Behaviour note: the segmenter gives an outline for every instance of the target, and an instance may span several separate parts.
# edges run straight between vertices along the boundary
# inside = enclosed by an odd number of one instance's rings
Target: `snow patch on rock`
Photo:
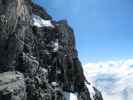
[[[89,91],[91,100],[94,100],[94,97],[96,93],[95,92],[94,88],[90,83],[90,85],[86,83],[86,85]]]
[[[33,15],[33,25],[37,26],[38,27],[50,27],[54,28],[54,26],[51,21],[52,20],[45,20],[40,17],[41,16]]]

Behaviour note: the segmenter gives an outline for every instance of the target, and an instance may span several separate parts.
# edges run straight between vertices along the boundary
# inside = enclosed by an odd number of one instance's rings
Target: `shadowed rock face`
[[[52,18],[43,8],[38,5],[33,3],[29,0],[0,0],[0,84],[2,81],[2,86],[0,86],[0,100],[60,100],[66,100],[64,93],[67,92],[77,93],[78,100],[102,100],[101,93],[88,82],[86,80],[84,76],[82,66],[80,60],[79,60],[75,42],[75,38],[73,29],[68,25],[67,21],[63,20],[57,22],[52,20]],[[6,74],[2,74],[5,72],[10,74],[9,75],[17,76],[16,71],[19,71],[23,77],[21,81],[16,78],[14,83],[14,77],[10,78],[12,79],[6,77]],[[4,92],[8,87],[11,92],[12,88],[10,88],[11,84],[15,85],[12,92],[6,93]],[[5,79],[1,79],[2,75]],[[11,74],[10,72],[14,73],[16,74]],[[88,85],[84,84],[88,83]],[[7,98],[5,99],[5,95]]]
[[[0,71],[5,70],[3,71],[9,70],[9,66],[14,66],[15,59],[17,54],[20,52],[22,52],[24,43],[22,41],[24,40],[25,36],[29,29],[30,19],[31,19],[30,10],[28,4],[23,0],[0,0],[0,65],[3,66],[4,66],[4,68],[0,68]],[[10,69],[12,69],[11,67]]]

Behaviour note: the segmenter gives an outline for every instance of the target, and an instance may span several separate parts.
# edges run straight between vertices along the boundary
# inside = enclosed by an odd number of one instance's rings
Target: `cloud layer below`
[[[100,62],[94,63],[90,63],[83,65],[84,73],[88,81],[91,81],[93,85],[95,85],[98,89],[104,93],[104,97],[107,97],[107,94],[109,97],[109,95],[113,97],[115,94],[115,98],[118,100],[119,100],[118,98],[120,98],[120,100],[129,100],[131,99],[127,99],[133,97],[131,93],[133,92],[133,63],[133,59],[129,59],[125,60],[113,61]],[[108,100],[110,100],[109,98]]]

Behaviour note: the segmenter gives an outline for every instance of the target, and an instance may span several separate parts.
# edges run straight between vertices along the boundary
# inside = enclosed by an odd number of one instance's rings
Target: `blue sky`
[[[55,20],[66,19],[67,19],[69,23],[73,28],[75,32],[77,46],[79,54],[80,60],[81,58],[82,63],[94,62],[104,60],[116,60],[122,59],[133,58],[133,0],[34,0],[46,8],[48,12],[52,15]]]

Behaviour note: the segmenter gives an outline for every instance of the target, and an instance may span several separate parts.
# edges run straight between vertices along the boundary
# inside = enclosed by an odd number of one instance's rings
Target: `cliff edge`
[[[66,20],[54,21],[44,8],[34,3],[30,0],[0,0],[0,100],[70,100],[70,93],[76,94],[78,100],[103,100],[100,92],[87,81],[84,75],[81,63],[78,57],[78,53],[76,48],[74,32],[72,28],[68,24]]]

